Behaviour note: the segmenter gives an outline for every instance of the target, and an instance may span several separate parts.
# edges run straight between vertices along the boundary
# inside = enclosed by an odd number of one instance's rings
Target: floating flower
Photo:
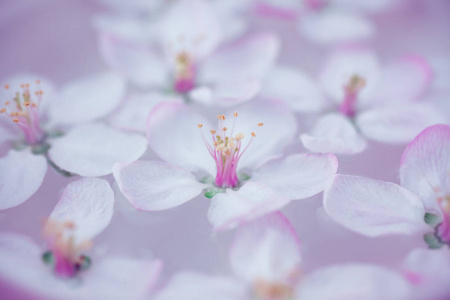
[[[324,206],[326,211],[330,217],[349,229],[371,237],[393,234],[417,235],[422,233],[430,248],[438,248],[445,244],[450,244],[450,192],[449,188],[450,176],[450,127],[446,125],[435,125],[424,130],[409,144],[402,157],[400,171],[401,186],[395,184],[362,177],[346,175],[336,175],[333,183],[329,189],[325,191]]]
[[[320,79],[322,87],[327,96],[333,100],[334,104],[329,106],[332,112],[327,113],[317,121],[310,133],[301,135],[301,139],[305,147],[314,152],[351,154],[362,152],[367,146],[366,138],[385,143],[395,144],[408,142],[422,130],[426,127],[443,121],[443,117],[430,102],[419,101],[429,86],[431,78],[431,71],[425,60],[416,56],[408,56],[394,63],[381,67],[375,54],[367,49],[359,47],[345,47],[334,52],[329,59]],[[317,95],[317,89],[309,87],[310,94]],[[311,99],[320,99],[320,95]]]
[[[394,300],[407,299],[410,287],[406,280],[399,274],[383,267],[367,264],[345,264],[325,267],[308,274],[302,267],[302,260],[299,241],[296,233],[287,219],[280,213],[275,213],[240,227],[230,252],[230,263],[235,277],[205,275],[193,272],[182,272],[176,275],[154,299],[159,300],[165,300],[182,298],[187,299],[231,299],[286,300],[290,299],[307,300],[370,299],[390,299]]]
[[[126,134],[100,123],[92,122],[104,118],[112,112],[119,103],[125,91],[124,81],[118,75],[107,73],[67,84],[56,94],[48,80],[30,80],[30,76],[22,76],[10,79],[2,86],[0,116],[0,143],[8,142],[9,152],[0,159],[0,209],[6,209],[23,203],[37,191],[42,183],[49,164],[57,171],[65,175],[78,174],[84,176],[101,176],[111,173],[113,164],[123,161],[133,161],[143,154],[146,148],[145,139],[140,136]]]
[[[337,160],[333,155],[295,154],[279,159],[296,132],[296,124],[293,116],[280,102],[260,100],[241,106],[236,112],[217,116],[219,125],[214,127],[210,121],[185,104],[177,103],[161,103],[150,113],[147,125],[147,134],[150,147],[165,161],[139,161],[134,163],[116,165],[114,175],[121,191],[135,208],[146,211],[163,210],[180,205],[194,198],[203,192],[205,196],[213,199],[207,216],[216,230],[233,228],[239,224],[280,208],[292,200],[310,197],[322,191],[336,172]]]
[[[104,230],[110,222],[113,214],[114,194],[108,183],[104,180],[96,178],[86,178],[71,183],[65,189],[60,200],[52,212],[44,227],[44,235],[48,247],[42,248],[28,238],[19,234],[0,232],[0,275],[3,279],[20,286],[41,296],[62,299],[137,299],[149,292],[155,282],[161,268],[161,263],[157,261],[140,260],[123,257],[112,257],[93,259],[87,256],[86,252],[92,244],[91,239]]]

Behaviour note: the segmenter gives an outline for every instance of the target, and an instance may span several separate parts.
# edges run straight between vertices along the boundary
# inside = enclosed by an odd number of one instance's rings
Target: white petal
[[[114,73],[104,73],[74,81],[63,86],[57,97],[57,101],[53,102],[50,107],[50,118],[52,123],[65,124],[75,124],[98,120],[107,116],[116,108],[125,95],[125,81],[123,77]]]
[[[94,27],[101,33],[109,34],[117,37],[121,39],[131,40],[137,42],[151,42],[155,38],[157,27],[155,23],[149,18],[136,18],[136,16],[124,15],[109,15],[106,14],[102,15],[94,16]]]
[[[447,267],[450,265],[450,253],[447,247],[440,249],[435,249],[431,251],[428,249],[415,249],[408,255],[404,263],[405,275],[414,286],[414,299],[443,299],[450,294],[450,286],[447,284],[450,280],[450,268]]]
[[[168,95],[157,92],[149,92],[151,93],[139,94],[132,94],[127,100],[122,103],[122,105],[110,118],[111,123],[116,127],[123,129],[145,133],[147,119],[150,112],[159,102],[180,102],[183,100],[177,96]]]
[[[209,153],[202,139],[201,133],[198,127],[199,122],[203,125],[206,130],[205,134],[209,135],[209,130],[213,128],[208,121],[191,107],[181,103],[159,103],[152,111],[149,116],[147,124],[147,132],[148,142],[153,151],[157,154],[164,160],[179,166],[192,170],[204,170],[211,174],[215,174],[216,170],[215,164]]]
[[[122,40],[121,39],[104,33],[100,38],[100,50],[103,57],[109,65],[120,72],[128,78],[132,83],[141,88],[158,87],[164,87],[166,83],[169,69],[167,65],[164,64],[160,56],[152,49],[139,43]]]
[[[268,187],[262,184],[254,182],[248,182],[237,191],[228,188],[225,193],[218,193],[212,200],[208,212],[208,218],[216,231],[232,229],[243,223],[254,220],[264,215],[278,210],[289,203],[289,199],[276,193]]]
[[[295,154],[284,158],[270,161],[254,172],[253,176],[250,180],[256,182],[261,183],[269,187],[278,194],[286,197],[292,200],[306,198],[314,195],[322,191],[330,185],[337,170],[338,162],[335,156],[330,154]]]
[[[64,170],[84,176],[102,176],[112,173],[113,165],[119,162],[131,162],[136,160],[146,151],[146,142],[145,138],[137,134],[124,133],[100,123],[77,126],[64,136],[60,138],[52,140],[49,155],[51,160]]]
[[[247,150],[239,161],[238,168],[242,169],[246,168],[253,169],[260,166],[272,158],[277,157],[284,153],[285,149],[293,139],[297,130],[297,126],[295,118],[293,114],[282,102],[256,99],[244,105],[238,107],[226,114],[228,118],[224,124],[228,128],[232,128],[233,118],[233,112],[238,112],[238,116],[236,119],[235,133],[244,133],[245,137],[241,143],[245,148],[251,137],[251,132],[255,132],[256,136]],[[260,123],[264,123],[262,127],[257,126]]]
[[[427,210],[431,210],[435,213],[440,213],[440,208],[437,202],[438,197],[442,197],[446,193],[450,193],[449,173],[450,167],[450,127],[446,125],[436,125],[428,128],[421,132],[408,146],[404,152],[402,157],[400,171],[400,177],[401,185],[418,195],[423,202]]]
[[[163,210],[178,206],[198,196],[207,185],[199,183],[191,173],[185,170],[167,163],[155,161],[140,161],[127,165],[115,165],[114,176],[118,184],[121,191],[136,209],[148,211]]]
[[[34,155],[28,150],[19,151],[10,150],[8,154],[0,159],[0,210],[10,208],[21,204],[27,200],[38,190],[42,183],[47,170],[47,163],[45,158],[40,155]]]
[[[273,66],[278,56],[280,42],[276,35],[269,33],[260,33],[245,37],[220,49],[206,60],[201,71],[200,77],[202,82],[210,83],[233,82],[244,81],[252,79],[261,79],[266,76]]]
[[[96,178],[84,178],[71,183],[67,185],[59,201],[50,215],[50,219],[62,222],[68,221],[74,223],[75,227],[74,232],[74,236],[77,242],[81,242],[92,238],[104,230],[109,224],[113,216],[114,194],[108,182],[102,179]]]
[[[342,47],[332,52],[326,61],[324,70],[320,78],[321,84],[325,91],[332,99],[338,103],[343,101],[345,94],[343,87],[348,84],[352,76],[357,75],[363,78],[366,83],[364,87],[358,95],[358,104],[366,104],[377,90],[379,87],[380,68],[378,58],[372,51],[366,48],[358,46]]]
[[[194,60],[200,60],[207,56],[215,49],[222,38],[222,32],[220,26],[219,19],[210,3],[202,0],[182,0],[176,2],[165,16],[159,35],[160,38],[164,43],[169,59],[175,57],[179,52],[183,51],[187,52],[194,57]]]
[[[413,194],[407,190],[395,184],[362,177],[345,175],[336,175],[334,182],[329,189],[325,191],[324,198],[324,207],[328,215],[336,221],[349,229],[371,237],[393,234],[418,235],[430,230],[423,220],[425,212],[422,202]]]
[[[153,291],[154,287],[158,280],[162,265],[160,261],[141,260],[122,257],[107,257],[87,271],[85,275],[85,283],[81,290],[78,292],[81,300],[87,298],[92,299],[124,300],[122,299],[142,299],[147,296]]]
[[[402,104],[385,106],[365,111],[358,114],[356,119],[356,123],[360,129],[363,135],[369,138],[380,142],[396,144],[405,143],[410,141],[426,127],[435,124],[440,123],[445,121],[438,110],[434,108],[431,104],[419,103],[413,104]]]
[[[301,300],[341,300],[347,299],[382,300],[404,300],[409,299],[410,287],[406,281],[400,275],[388,269],[379,266],[366,264],[343,264],[320,269],[314,272],[303,280],[299,289],[299,293],[296,299]]]
[[[299,29],[306,37],[314,42],[321,44],[329,44],[348,41],[353,41],[366,39],[374,35],[375,29],[372,23],[367,19],[360,15],[334,10],[326,10],[320,13],[310,14],[302,17]]]
[[[137,14],[147,12],[149,13],[159,8],[165,4],[165,0],[154,0],[150,1],[146,0],[129,0],[125,1],[121,0],[100,0],[100,1],[121,13],[129,14],[135,13]]]
[[[214,88],[212,97],[214,98],[214,103],[219,106],[232,106],[252,99],[261,89],[261,85],[260,81],[256,80],[244,80],[246,81],[226,82],[222,82],[217,84]]]
[[[324,98],[320,89],[316,83],[308,74],[286,66],[279,66],[270,73],[263,90],[263,95],[272,98],[279,99],[287,103],[293,110],[301,112],[316,112],[321,110],[325,106]]]
[[[253,285],[256,280],[263,280],[269,282],[289,285],[296,284],[295,275],[297,275],[301,265],[300,243],[297,234],[287,218],[280,213],[275,213],[256,220],[239,228],[230,251],[230,260],[231,266],[234,272],[238,277],[249,285]]]
[[[388,65],[381,70],[381,80],[378,88],[374,96],[377,100],[386,102],[387,103],[398,102],[402,103],[416,100],[423,96],[426,91],[430,86],[433,80],[433,73],[430,65],[425,59],[419,56],[408,56]]]
[[[220,276],[205,275],[197,273],[184,271],[175,275],[161,292],[156,295],[155,300],[172,300],[176,299],[189,300],[240,300],[247,300],[245,288],[241,283],[231,278]]]
[[[361,152],[366,148],[367,144],[366,140],[358,133],[355,127],[348,118],[340,114],[327,114],[318,120],[309,134],[301,134],[301,140],[305,148],[306,148],[313,152],[324,153],[347,154],[353,154]]]

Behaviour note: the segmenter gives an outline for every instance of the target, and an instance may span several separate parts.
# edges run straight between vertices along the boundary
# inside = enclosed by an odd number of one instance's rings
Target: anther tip
[[[202,124],[198,124],[198,128],[202,128],[204,126]]]
[[[260,127],[264,125],[263,123],[258,123],[258,127]]]

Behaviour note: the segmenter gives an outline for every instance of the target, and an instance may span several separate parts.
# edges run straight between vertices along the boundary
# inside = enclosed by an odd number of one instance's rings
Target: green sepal
[[[64,132],[63,132],[59,130],[52,130],[54,131],[50,131],[46,133],[46,136],[50,138],[56,138],[60,137],[64,135]]]
[[[81,271],[83,271],[89,269],[92,263],[92,262],[91,258],[85,255],[81,255],[80,257],[80,261],[77,265],[77,269]]]
[[[444,244],[436,237],[435,233],[428,233],[424,235],[424,240],[427,244],[430,249],[437,249],[441,248]]]
[[[75,175],[76,174],[74,174],[62,169],[58,166],[47,156],[47,161],[50,166],[56,171],[60,174],[66,177],[71,177]]]
[[[48,154],[47,153],[51,146],[50,145],[46,143],[41,143],[43,144],[36,145],[32,147],[32,153],[36,155],[44,154]]]
[[[429,225],[434,228],[438,225],[440,224],[441,220],[440,220],[439,216],[433,214],[427,213],[425,213],[424,218],[425,223]]]
[[[209,188],[204,190],[204,196],[210,199],[214,197],[216,195],[220,193],[225,193],[226,190],[221,188]]]
[[[42,256],[42,258],[45,264],[50,265],[54,265],[54,256],[52,252],[52,251],[48,250],[50,251],[45,252]]]
[[[252,177],[248,174],[243,172],[241,172],[237,174],[239,182],[245,181],[251,178]]]
[[[206,184],[210,184],[214,182],[214,177],[210,176],[206,176],[204,177],[199,181],[202,183]]]

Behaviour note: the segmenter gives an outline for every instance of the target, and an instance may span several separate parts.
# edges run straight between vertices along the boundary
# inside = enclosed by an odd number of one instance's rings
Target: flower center
[[[344,99],[339,107],[339,111],[343,114],[351,118],[355,116],[356,112],[356,105],[359,92],[365,87],[366,83],[365,79],[357,75],[353,75],[350,79],[348,83],[344,87]]]
[[[253,289],[256,299],[265,300],[283,300],[292,299],[294,296],[294,288],[290,285],[278,283],[272,283],[262,280],[256,280],[253,285]]]
[[[187,52],[183,51],[176,55],[175,62],[175,77],[174,88],[177,92],[182,93],[187,93],[195,87],[195,68],[194,61],[190,55]]]
[[[245,137],[245,133],[238,133],[233,136],[235,124],[235,121],[238,115],[236,111],[234,114],[233,124],[229,137],[227,134],[228,128],[223,126],[222,122],[226,120],[224,115],[218,115],[220,133],[217,133],[216,130],[210,130],[212,137],[212,146],[207,140],[202,131],[201,132],[203,140],[211,156],[215,161],[217,170],[215,184],[217,187],[226,188],[233,188],[238,186],[239,182],[237,174],[237,166],[240,159],[250,145],[254,137],[256,137],[255,132],[251,132],[251,139],[243,150],[242,147],[242,141]],[[204,125],[200,124],[197,126],[201,129]],[[259,123],[258,127],[263,126],[263,123]]]
[[[48,243],[50,250],[43,254],[43,259],[45,263],[52,266],[56,275],[63,278],[71,278],[77,275],[81,271],[86,269],[90,266],[91,262],[89,257],[79,254],[83,251],[87,250],[91,245],[90,241],[86,241],[79,243],[75,240],[73,233],[75,226],[73,222],[61,222],[50,220],[45,223],[44,234]]]
[[[18,125],[25,135],[26,142],[31,145],[38,144],[43,138],[45,134],[44,133],[40,126],[39,113],[39,108],[42,98],[43,92],[39,87],[40,80],[36,81],[37,88],[33,96],[30,90],[30,84],[20,84],[21,91],[17,91],[14,95],[12,99],[8,99],[4,104],[4,107],[0,109],[0,114],[9,117],[12,121]],[[5,85],[4,87],[5,91],[10,89],[10,85]]]
[[[438,202],[441,208],[443,215],[443,220],[441,224],[439,226],[437,230],[437,233],[442,241],[450,245],[450,195],[444,195],[442,196],[438,196]]]

